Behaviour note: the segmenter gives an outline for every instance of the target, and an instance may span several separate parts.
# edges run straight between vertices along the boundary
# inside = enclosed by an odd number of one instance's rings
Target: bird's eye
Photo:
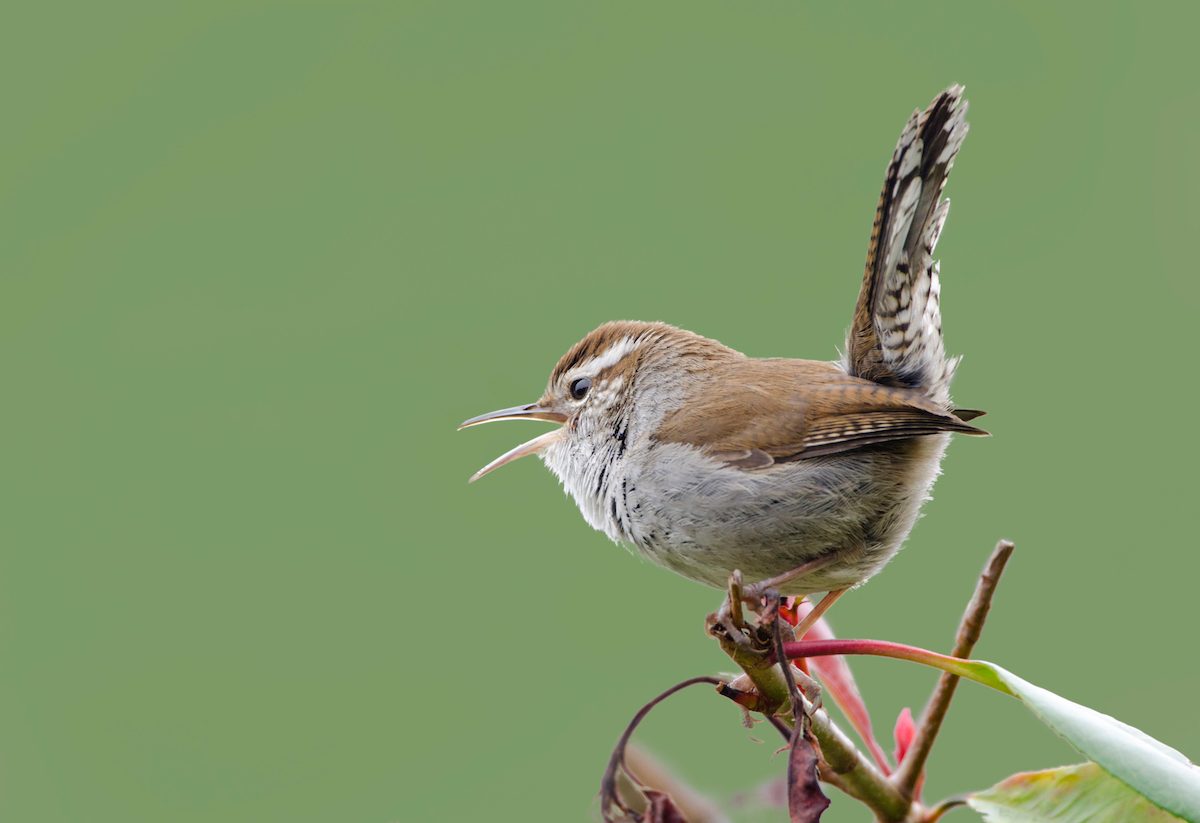
[[[587,393],[591,385],[591,379],[587,377],[582,377],[574,380],[570,385],[569,391],[572,397],[577,400],[582,400]]]

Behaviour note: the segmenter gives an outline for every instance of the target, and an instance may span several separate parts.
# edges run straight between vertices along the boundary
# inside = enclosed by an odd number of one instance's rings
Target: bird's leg
[[[836,560],[836,556],[831,555],[810,561],[784,573],[750,585],[745,585],[740,570],[734,570],[730,575],[727,585],[727,595],[718,611],[710,615],[707,622],[709,632],[719,629],[738,645],[746,645],[750,640],[750,632],[742,610],[744,604],[761,617],[765,616],[764,607],[771,606],[767,611],[778,611],[779,594],[778,587],[825,568]],[[795,637],[799,640],[848,589],[829,591],[813,608],[796,627]],[[770,637],[769,622],[760,619],[759,625],[768,627],[766,638]]]
[[[832,564],[840,558],[835,554],[830,554],[807,562],[787,572],[744,587],[742,601],[756,610],[765,604],[772,602],[766,595],[777,590],[788,583],[820,570]]]
[[[828,592],[795,627],[795,635],[797,640],[802,640],[806,634],[812,627],[848,589],[844,588]]]

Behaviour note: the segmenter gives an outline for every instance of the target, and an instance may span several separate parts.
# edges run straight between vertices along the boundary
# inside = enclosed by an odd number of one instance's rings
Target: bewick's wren
[[[931,258],[950,204],[939,196],[967,129],[961,86],[954,86],[908,120],[888,168],[873,227],[863,284],[840,362],[750,358],[713,340],[662,323],[606,322],[577,343],[558,362],[539,401],[467,419],[463,428],[496,420],[531,419],[558,422],[562,427],[520,445],[481,469],[472,480],[522,456],[538,454],[562,482],[590,525],[684,576],[720,588],[737,568],[752,582],[774,577],[782,593],[838,592],[872,577],[897,552],[912,526],[937,474],[951,432],[986,434],[967,422],[983,412],[952,409],[948,388],[958,360],[945,357],[939,306],[938,264]]]

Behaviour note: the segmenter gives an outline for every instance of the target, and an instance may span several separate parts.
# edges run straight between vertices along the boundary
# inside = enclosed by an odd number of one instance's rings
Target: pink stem
[[[888,657],[923,664],[974,681],[1006,693],[1012,694],[988,669],[981,667],[973,661],[957,658],[916,647],[888,641],[853,639],[832,639],[828,640],[795,641],[782,644],[784,653],[790,659],[836,655],[864,655]]]

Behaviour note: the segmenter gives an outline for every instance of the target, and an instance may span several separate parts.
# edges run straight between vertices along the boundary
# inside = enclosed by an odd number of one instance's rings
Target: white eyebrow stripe
[[[579,371],[585,373],[594,374],[617,363],[637,347],[637,342],[632,338],[627,336],[608,347],[605,351],[588,361]]]

